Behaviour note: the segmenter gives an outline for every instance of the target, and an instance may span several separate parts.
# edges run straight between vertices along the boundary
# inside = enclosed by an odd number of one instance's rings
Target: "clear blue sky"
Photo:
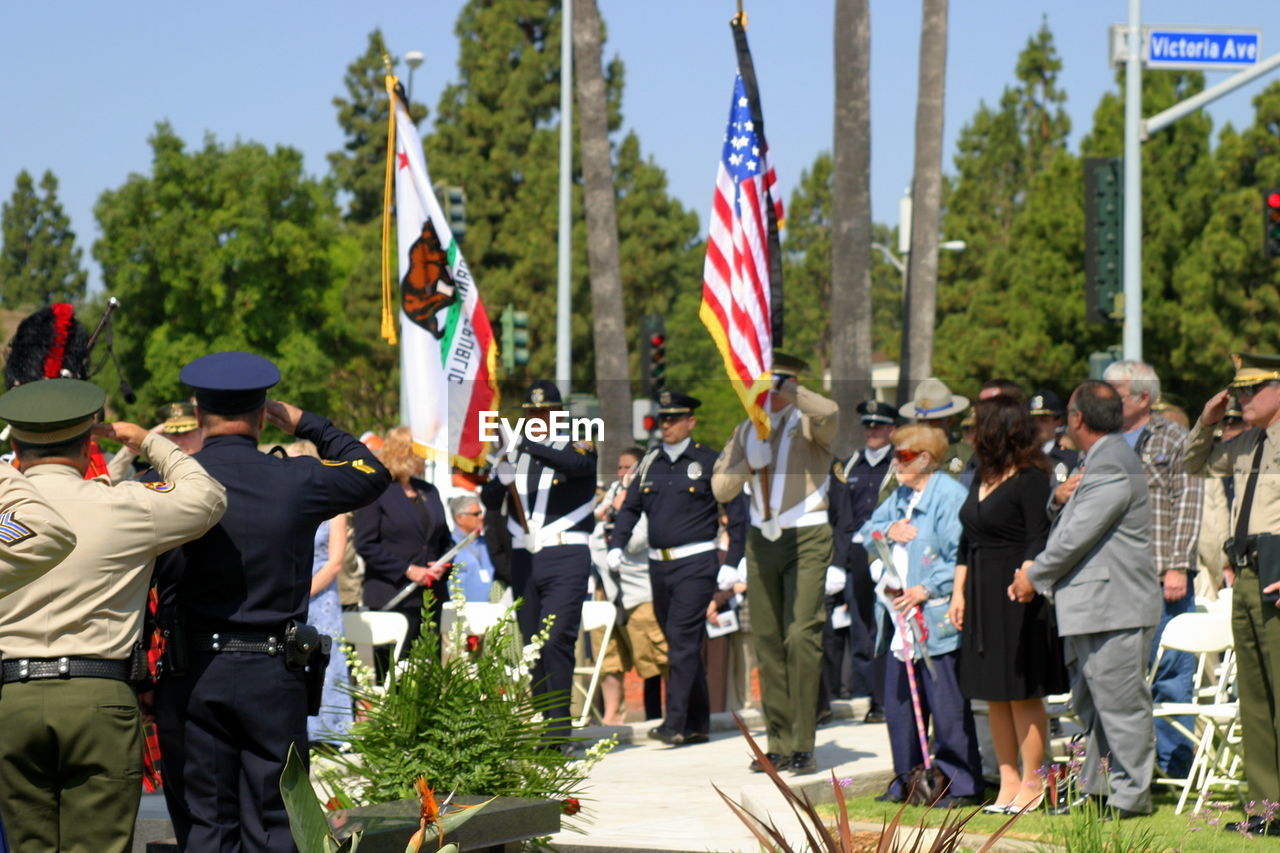
[[[325,154],[342,144],[330,99],[340,93],[344,66],[364,50],[368,31],[381,26],[394,53],[422,49],[428,61],[415,75],[414,95],[434,110],[442,85],[456,77],[457,46],[452,27],[463,0],[264,2],[226,1],[222,3],[0,3],[0,69],[7,84],[6,129],[0,136],[0,196],[9,197],[17,171],[53,169],[95,281],[99,276],[88,249],[98,230],[91,209],[99,193],[150,167],[147,137],[158,120],[169,119],[183,138],[198,144],[203,135],[294,146],[304,152],[309,171],[325,172]],[[729,102],[735,58],[727,22],[734,10],[734,0],[598,0],[608,28],[607,53],[620,55],[626,66],[625,119],[639,133],[644,150],[667,170],[673,193],[705,220]],[[1061,82],[1068,94],[1074,141],[1087,129],[1100,94],[1115,84],[1107,60],[1107,26],[1126,18],[1125,0],[951,0],[943,167],[949,168],[956,133],[982,100],[993,104],[1013,78],[1015,56],[1046,16],[1065,64]],[[780,180],[788,197],[802,170],[831,145],[833,0],[747,0],[749,34],[761,84],[768,134]],[[872,212],[877,221],[896,224],[898,198],[911,179],[920,10],[919,0],[872,0]],[[1261,27],[1263,56],[1280,50],[1280,3],[1268,0],[1146,0],[1143,19],[1151,24]],[[1257,81],[1211,108],[1216,124],[1251,122],[1251,99],[1266,83]]]

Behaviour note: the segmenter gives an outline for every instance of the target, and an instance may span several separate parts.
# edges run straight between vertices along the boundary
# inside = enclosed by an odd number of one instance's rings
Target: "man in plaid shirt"
[[[1163,586],[1164,608],[1152,647],[1153,658],[1162,632],[1170,619],[1193,608],[1194,596],[1193,582],[1204,485],[1199,478],[1191,477],[1183,467],[1183,442],[1188,431],[1172,421],[1151,413],[1152,406],[1160,397],[1160,380],[1149,364],[1136,361],[1119,361],[1109,366],[1103,377],[1121,394],[1124,415],[1123,436],[1138,455],[1147,474],[1152,517],[1151,537],[1155,565]],[[1184,652],[1166,652],[1152,684],[1152,702],[1191,702],[1195,657]],[[1193,744],[1164,718],[1156,720],[1157,762],[1167,776],[1181,778],[1188,774],[1193,756]],[[1194,723],[1188,716],[1180,721],[1190,730]]]

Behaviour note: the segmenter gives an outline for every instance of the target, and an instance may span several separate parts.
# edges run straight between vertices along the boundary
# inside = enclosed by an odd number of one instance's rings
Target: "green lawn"
[[[1156,810],[1153,816],[1103,824],[1087,814],[1062,817],[1050,816],[1042,810],[1021,816],[1006,837],[1040,841],[1056,845],[1073,853],[1167,851],[1222,851],[1255,850],[1272,846],[1272,840],[1249,838],[1225,832],[1220,826],[1243,817],[1238,802],[1221,801],[1218,808],[1208,808],[1198,817],[1192,817],[1187,809],[1180,815],[1173,813],[1178,798],[1173,794],[1160,794],[1155,797]],[[848,801],[850,820],[877,823],[890,820],[899,807],[894,804],[878,802],[871,796],[853,798]],[[988,835],[999,829],[1008,818],[978,813],[966,826],[966,831]],[[904,825],[918,825],[923,817],[930,826],[939,823],[945,813],[920,807],[906,807],[901,818]],[[835,805],[820,806],[825,814],[835,816]],[[1280,838],[1274,846],[1280,850]]]

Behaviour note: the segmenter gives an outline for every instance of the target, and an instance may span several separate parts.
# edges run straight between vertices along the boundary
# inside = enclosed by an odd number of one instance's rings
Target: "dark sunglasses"
[[[1254,396],[1266,387],[1272,384],[1272,380],[1268,380],[1247,385],[1236,386],[1235,390],[1238,397],[1250,397]]]
[[[663,414],[658,417],[658,423],[672,423],[681,421],[690,416],[686,414]]]

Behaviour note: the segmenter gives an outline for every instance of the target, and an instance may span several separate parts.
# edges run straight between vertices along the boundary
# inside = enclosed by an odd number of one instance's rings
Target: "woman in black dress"
[[[419,478],[424,461],[414,453],[409,427],[397,427],[389,432],[378,456],[395,479],[378,499],[355,513],[355,548],[366,564],[363,591],[364,603],[372,610],[382,610],[406,584],[413,582],[430,592],[431,617],[438,623],[443,602],[448,598],[448,566],[438,564],[438,560],[453,544],[439,492],[433,485]],[[409,630],[404,647],[405,655],[420,633],[423,617],[424,597],[415,592],[394,608],[409,620]]]
[[[1039,804],[1043,783],[1038,773],[1044,762],[1048,725],[1044,696],[1068,689],[1068,678],[1050,607],[1041,595],[1025,605],[1012,600],[1007,592],[1016,571],[1025,569],[1043,548],[1050,530],[1046,507],[1050,491],[1047,460],[1040,448],[1034,423],[1023,404],[1006,395],[978,401],[974,444],[978,470],[960,514],[963,526],[950,619],[962,631],[958,671],[959,686],[967,698],[988,700],[990,729],[1000,771],[1000,791],[990,811],[1014,811]]]

